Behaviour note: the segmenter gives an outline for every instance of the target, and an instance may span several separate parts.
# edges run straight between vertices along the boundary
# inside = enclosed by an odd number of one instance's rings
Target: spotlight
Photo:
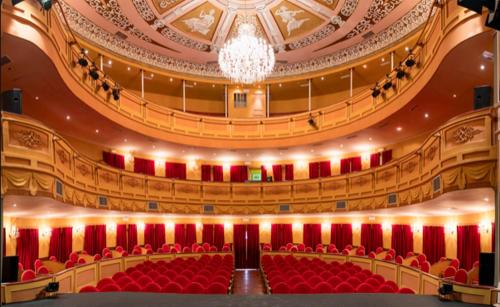
[[[103,81],[101,85],[103,90],[107,92],[110,88],[110,85],[105,81]]]
[[[99,79],[99,75],[98,71],[96,67],[94,67],[90,69],[89,72],[90,77],[95,81]]]
[[[40,4],[41,4],[43,9],[47,11],[51,9],[52,5],[52,0],[40,0]]]
[[[318,127],[316,122],[312,115],[313,114],[310,114],[308,120],[308,124],[312,127],[316,129],[320,128]]]
[[[402,68],[397,68],[396,71],[396,78],[399,79],[403,79],[406,75],[406,74]]]
[[[371,94],[373,98],[374,98],[378,97],[381,93],[380,89],[377,84],[373,89],[372,87],[372,94]]]
[[[393,85],[392,81],[388,75],[386,81],[383,85],[383,89],[385,90],[389,90]]]
[[[113,98],[115,101],[119,100],[120,96],[120,91],[119,87],[115,86],[112,91],[112,94]]]
[[[416,62],[413,58],[409,58],[405,61],[405,65],[410,68],[416,64]]]
[[[80,53],[80,56],[78,60],[78,64],[83,67],[87,67],[88,66],[88,62],[85,57],[84,49],[82,49]]]

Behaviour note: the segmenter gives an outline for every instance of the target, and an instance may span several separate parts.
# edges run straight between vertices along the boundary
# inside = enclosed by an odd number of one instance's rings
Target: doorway
[[[259,268],[260,253],[259,236],[259,224],[238,224],[233,226],[233,242],[235,257],[235,265],[236,269],[255,269]]]

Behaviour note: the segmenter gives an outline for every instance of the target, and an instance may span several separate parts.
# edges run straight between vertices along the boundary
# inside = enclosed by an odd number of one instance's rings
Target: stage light
[[[112,95],[114,100],[116,101],[120,99],[120,90],[119,88],[115,86],[112,91]]]
[[[396,78],[399,79],[403,79],[406,75],[406,74],[402,68],[397,68],[396,71]]]
[[[373,89],[372,87],[372,97],[375,98],[379,96],[381,92],[379,87],[378,86],[377,84]]]
[[[385,90],[389,90],[393,85],[392,80],[389,79],[384,83],[383,88]]]
[[[416,63],[416,61],[412,58],[410,58],[405,61],[405,65],[410,68],[414,66]]]
[[[89,74],[91,78],[95,81],[99,79],[99,75],[98,71],[96,67],[93,67],[89,70]]]
[[[52,5],[52,0],[40,0],[40,4],[41,4],[43,9],[47,11],[51,9]]]
[[[110,85],[105,81],[103,81],[101,87],[102,85],[102,89],[107,92],[110,88]]]
[[[78,64],[83,67],[87,67],[88,66],[88,62],[86,58],[85,57],[84,49],[82,49],[80,53],[80,56],[78,60]]]

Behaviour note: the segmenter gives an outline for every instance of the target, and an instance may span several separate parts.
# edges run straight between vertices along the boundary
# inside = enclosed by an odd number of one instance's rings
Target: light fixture
[[[170,78],[169,81],[172,82],[173,82],[173,78]]]
[[[363,64],[362,66],[365,70],[367,68],[367,64]]]
[[[70,120],[71,119],[70,115],[66,115],[66,120]]]
[[[51,9],[52,5],[52,0],[40,0],[40,3],[43,9],[47,11]]]
[[[232,82],[239,83],[250,84],[263,81],[266,77],[270,75],[275,65],[275,57],[273,48],[263,39],[255,35],[256,29],[255,25],[245,22],[239,26],[237,36],[226,42],[220,51],[218,60],[220,69],[225,77],[229,78]]]
[[[99,74],[97,69],[94,65],[89,71],[89,74],[91,78],[95,81],[99,79]]]
[[[108,65],[112,65],[112,60],[110,60],[112,59],[108,60]]]
[[[401,128],[400,126],[395,129],[399,132],[403,131],[402,130],[402,126]]]
[[[112,95],[114,100],[116,101],[120,99],[120,89],[116,84],[112,91]]]
[[[130,71],[132,69],[129,67],[127,67],[127,71]]]
[[[98,134],[99,133],[99,129],[95,129],[95,133]]]
[[[481,64],[483,65],[480,65],[480,69],[483,70],[485,69],[485,65]]]
[[[279,83],[279,87],[282,87],[282,83]]]
[[[373,98],[375,98],[379,96],[381,92],[379,87],[378,86],[377,84],[373,89],[372,87],[372,94],[371,94]]]
[[[429,114],[427,113],[425,113],[424,116],[425,118],[429,118]]]
[[[322,81],[325,79],[323,75],[321,78],[321,82]]]
[[[39,96],[35,96],[35,100],[39,100]]]
[[[453,94],[452,97],[455,98],[458,96],[455,94]]]
[[[80,56],[79,54],[78,64],[83,67],[87,67],[88,66],[88,62],[86,58],[85,57],[84,49],[81,49]]]
[[[110,88],[110,85],[105,81],[107,80],[104,80],[101,85],[103,89],[103,90],[107,92]]]

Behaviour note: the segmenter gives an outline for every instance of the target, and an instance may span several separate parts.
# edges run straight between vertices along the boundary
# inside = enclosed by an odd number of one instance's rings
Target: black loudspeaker
[[[480,86],[474,88],[474,110],[477,110],[483,108],[491,107],[492,105],[492,87],[490,86]]]
[[[485,1],[479,0],[458,0],[457,2],[459,6],[461,6],[476,12],[476,13],[480,14],[482,13],[482,9],[483,3]]]
[[[22,114],[22,91],[19,89],[15,89],[4,91],[2,94],[1,110],[4,111],[12,113],[21,114]]]
[[[488,27],[495,29],[499,31],[500,31],[500,0],[496,0],[495,6],[493,9],[489,9],[489,13],[486,19],[485,25]]]
[[[16,282],[18,279],[18,256],[5,256],[4,258],[3,256],[2,271],[2,283],[7,282]]]
[[[494,253],[480,253],[479,262],[479,285],[490,286],[494,286]]]

